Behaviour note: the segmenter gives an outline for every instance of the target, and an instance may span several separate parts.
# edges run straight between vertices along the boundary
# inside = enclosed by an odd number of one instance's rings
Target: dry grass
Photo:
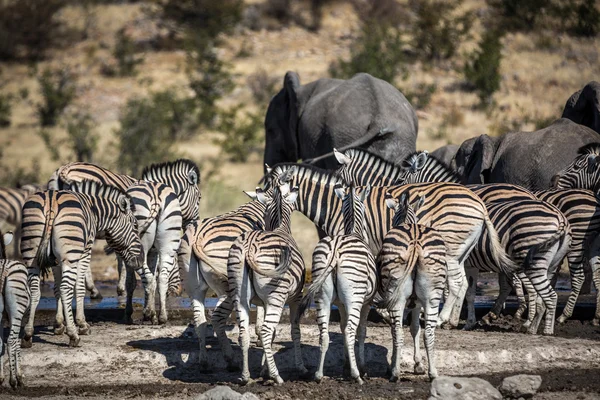
[[[535,35],[509,34],[503,39],[502,86],[494,99],[503,111],[488,115],[476,109],[477,96],[460,90],[462,61],[456,60],[440,67],[432,67],[416,64],[409,67],[410,79],[396,84],[409,90],[421,83],[436,83],[437,89],[427,109],[419,111],[419,148],[432,150],[447,143],[459,143],[472,136],[490,132],[489,127],[498,124],[499,119],[519,122],[525,115],[543,117],[554,115],[558,118],[563,105],[570,94],[600,75],[598,56],[599,41],[551,35],[541,38]],[[116,31],[125,26],[135,34],[138,27],[144,23],[143,5],[137,4],[99,5],[95,7],[96,21],[88,39],[54,52],[51,58],[39,65],[40,71],[47,64],[69,64],[79,75],[79,91],[76,105],[88,107],[99,124],[98,131],[101,137],[97,162],[113,168],[115,159],[113,130],[117,126],[120,107],[131,97],[171,86],[186,90],[185,55],[182,51],[148,52],[136,78],[104,78],[99,72],[102,60],[109,59]],[[222,56],[233,64],[237,87],[229,97],[223,100],[223,105],[242,103],[254,110],[258,109],[246,84],[247,77],[260,69],[266,70],[269,75],[282,78],[287,70],[298,71],[302,81],[307,82],[327,75],[327,68],[331,61],[348,54],[348,46],[357,26],[357,18],[350,4],[338,2],[325,5],[322,29],[316,34],[295,26],[278,31],[246,32],[227,39],[221,51]],[[202,216],[211,216],[230,209],[246,201],[241,189],[252,189],[262,174],[262,163],[259,157],[254,157],[246,164],[232,164],[218,159],[219,149],[213,144],[214,132],[200,132],[195,138],[176,146],[180,154],[202,163],[204,172],[212,168],[218,172],[209,183],[203,182]],[[8,82],[6,90],[16,94],[21,87],[28,87],[30,94],[29,100],[14,105],[12,127],[0,130],[0,146],[4,151],[4,161],[27,167],[34,158],[40,161],[42,176],[48,176],[58,164],[50,159],[37,132],[34,103],[38,101],[37,83],[28,66],[18,64],[2,65],[2,79]],[[300,216],[294,216],[293,231],[308,263],[317,237],[312,224]],[[80,24],[81,10],[73,7],[64,11],[62,17],[73,26]],[[472,40],[461,45],[459,55],[471,51],[480,33],[481,24],[477,22]],[[468,0],[463,7],[476,10],[484,6],[484,0]],[[439,128],[450,117],[453,122],[443,138],[438,136]],[[244,42],[251,51],[249,57],[235,58]]]

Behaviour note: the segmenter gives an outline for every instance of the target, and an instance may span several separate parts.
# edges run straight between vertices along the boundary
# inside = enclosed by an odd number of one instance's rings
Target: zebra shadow
[[[218,382],[235,383],[240,379],[241,359],[241,350],[237,343],[233,342],[236,370],[228,370],[227,366],[216,338],[212,333],[212,329],[207,329],[207,336],[206,340],[208,361],[208,368],[203,370],[198,363],[198,342],[192,327],[188,326],[180,336],[175,338],[156,338],[145,340],[129,341],[127,345],[140,350],[154,351],[164,356],[168,367],[163,373],[164,377],[170,380],[191,383],[213,383]],[[295,367],[293,345],[292,341],[288,339],[281,340],[276,337],[273,346],[278,349],[273,356],[282,378],[286,381],[311,380],[317,367],[320,356],[320,347],[302,342],[303,359],[306,367],[309,371],[308,376],[300,376]],[[343,364],[344,344],[343,336],[335,331],[334,326],[334,332],[330,332],[330,344],[325,361],[324,371],[327,376],[336,377],[344,376]],[[365,345],[365,357],[369,376],[386,376],[388,367],[387,360],[387,348],[367,341]],[[263,349],[256,347],[256,337],[252,336],[249,352],[249,365],[251,377],[261,382],[260,376],[262,367]]]

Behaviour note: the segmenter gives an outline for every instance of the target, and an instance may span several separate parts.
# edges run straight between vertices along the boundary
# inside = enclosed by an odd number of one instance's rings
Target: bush
[[[530,30],[536,28],[539,17],[546,13],[551,6],[551,1],[547,0],[488,0],[488,4],[494,9],[502,20],[500,25],[509,30]]]
[[[465,78],[477,93],[483,106],[487,106],[491,104],[492,97],[493,93],[499,89],[501,80],[499,69],[500,69],[502,44],[500,43],[501,35],[492,29],[485,32],[478,49],[471,55],[465,66],[464,71]]]
[[[116,41],[113,55],[117,61],[118,65],[118,76],[134,76],[137,74],[136,67],[143,62],[143,57],[135,55],[137,52],[134,43],[126,33],[124,27],[116,33]]]
[[[51,46],[55,38],[60,25],[55,16],[62,8],[66,4],[66,0],[5,0],[0,3],[0,60],[9,60],[22,57],[34,60],[42,58],[47,48]]]
[[[331,64],[329,68],[330,75],[335,78],[347,79],[360,72],[365,72],[388,82],[393,82],[396,76],[401,72],[405,72],[405,68],[403,64],[404,58],[402,47],[403,43],[400,31],[388,25],[384,25],[377,22],[363,24],[360,36],[351,44],[350,51],[351,55],[349,61],[339,60]]]
[[[376,21],[381,24],[388,25],[393,25],[398,23],[398,21],[402,19],[405,13],[400,3],[395,0],[371,0],[367,1],[353,0],[352,3],[357,14],[362,23],[372,23]]]
[[[423,109],[427,107],[430,103],[433,95],[437,90],[437,86],[434,82],[433,84],[420,83],[415,90],[407,90],[403,91],[403,93],[407,99],[415,109]]]
[[[189,106],[189,100],[177,97],[175,90],[169,89],[165,91],[153,93],[147,98],[135,98],[128,101],[120,118],[120,128],[115,131],[118,142],[118,165],[122,170],[135,176],[139,175],[143,166],[148,164],[167,160],[173,157],[173,145],[180,139],[189,135],[188,129],[191,129]]]
[[[578,36],[593,37],[597,35],[600,30],[600,12],[596,6],[595,0],[583,0],[571,8],[575,17],[571,31]]]
[[[415,20],[412,27],[413,44],[416,54],[426,61],[448,59],[454,56],[459,45],[469,33],[473,20],[473,14],[469,12],[456,16],[456,9],[462,4],[462,0],[411,0],[410,5],[415,14]]]
[[[38,133],[44,142],[51,157],[54,161],[69,161],[92,162],[94,153],[97,149],[98,135],[93,132],[96,126],[95,122],[91,115],[86,111],[75,111],[66,117],[64,126],[67,133],[67,137],[63,139],[57,140],[53,137],[51,131],[43,129]],[[66,160],[61,160],[61,149],[67,148],[71,150],[71,155],[66,158]]]
[[[45,69],[43,73],[38,77],[43,103],[37,105],[37,111],[40,121],[41,126],[46,127],[51,126],[55,126],[59,117],[70,103],[74,100],[76,93],[75,77],[68,67],[64,67],[57,70]]]
[[[262,115],[253,113],[246,113],[245,118],[237,118],[242,105],[239,105],[226,111],[221,111],[219,115],[220,120],[217,129],[224,137],[214,141],[221,147],[222,152],[228,156],[231,161],[236,162],[245,162],[251,153],[261,153],[263,146],[260,145],[262,141],[259,135],[263,128],[263,119]]]
[[[13,96],[10,94],[0,94],[0,127],[7,127],[11,125],[12,104]]]
[[[267,71],[263,69],[259,69],[258,71],[248,76],[247,80],[247,84],[252,93],[253,97],[257,103],[263,104],[269,101],[276,91],[277,91],[276,86],[278,82],[278,78],[274,77],[268,75]]]

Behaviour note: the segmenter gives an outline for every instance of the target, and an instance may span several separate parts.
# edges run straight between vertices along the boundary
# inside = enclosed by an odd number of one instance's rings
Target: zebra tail
[[[312,282],[306,293],[303,297],[300,303],[299,310],[297,314],[298,319],[301,317],[312,302],[315,296],[321,289],[326,280],[333,270],[338,264],[334,262],[335,251],[331,251],[328,255],[325,264],[325,270],[314,280]]]
[[[567,225],[562,217],[561,219],[559,227],[556,232],[551,235],[547,240],[541,243],[537,244],[533,246],[529,249],[524,261],[524,269],[529,268],[533,262],[534,257],[538,252],[545,251],[557,242],[563,238],[566,233],[567,229]]]
[[[423,258],[422,251],[416,245],[412,245],[407,253],[407,259],[414,260],[401,272],[403,272],[398,278],[389,280],[390,281],[385,289],[383,297],[381,301],[377,306],[381,308],[389,309],[393,305],[397,304],[406,281],[416,268],[418,262],[422,262]],[[418,252],[415,258],[413,252]]]
[[[44,209],[46,218],[40,243],[35,258],[42,273],[43,278],[48,278],[51,267],[54,265],[54,260],[52,260],[51,254],[50,243],[54,218],[55,216],[53,210],[50,210],[50,205],[48,199],[46,198]]]
[[[248,264],[252,270],[256,273],[265,277],[271,277],[275,278],[280,276],[284,274],[288,269],[291,264],[291,250],[289,246],[283,246],[282,249],[280,261],[278,265],[273,269],[266,269],[262,268],[255,263],[252,259]]]
[[[152,223],[153,221],[157,220],[161,210],[160,208],[160,204],[154,203],[153,203],[151,207],[150,214],[146,219],[144,225],[140,226],[138,230],[140,236],[144,234]]]
[[[511,273],[521,268],[506,252],[500,240],[498,233],[495,228],[486,210],[484,220],[490,242],[492,254],[491,254],[494,261],[504,273]]]
[[[202,245],[194,246],[190,245],[192,248],[192,253],[196,255],[196,256],[202,263],[207,265],[214,271],[216,275],[223,279],[227,280],[227,269],[223,270],[218,268],[214,266],[210,259],[203,250]],[[193,238],[189,239],[193,241]]]

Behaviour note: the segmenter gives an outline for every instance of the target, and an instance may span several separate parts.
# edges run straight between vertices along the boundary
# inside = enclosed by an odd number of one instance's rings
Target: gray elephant
[[[325,78],[303,85],[295,72],[286,72],[282,89],[270,102],[265,119],[266,141],[264,160],[270,166],[283,162],[310,161],[321,168],[334,169],[339,167],[334,157],[330,157],[334,147],[341,151],[354,147],[364,148],[391,162],[399,162],[415,150],[418,127],[417,117],[414,110],[402,93],[388,83],[364,73],[360,73],[347,80]]]
[[[564,108],[562,116],[563,118],[567,118],[575,122],[586,126],[600,133],[600,83],[595,81],[591,81],[580,90],[574,93],[567,101]]]
[[[447,165],[450,166],[460,146],[455,144],[447,144],[449,145],[442,146],[435,150],[428,154],[433,157]]]
[[[462,178],[462,182],[466,184],[489,183],[511,183],[533,190],[540,190],[549,188],[553,176],[572,162],[581,146],[599,141],[600,137],[596,132],[585,126],[577,124],[568,119],[560,118],[547,127],[533,132],[511,132],[499,137],[492,137],[485,135],[469,139],[460,146],[451,165]]]

